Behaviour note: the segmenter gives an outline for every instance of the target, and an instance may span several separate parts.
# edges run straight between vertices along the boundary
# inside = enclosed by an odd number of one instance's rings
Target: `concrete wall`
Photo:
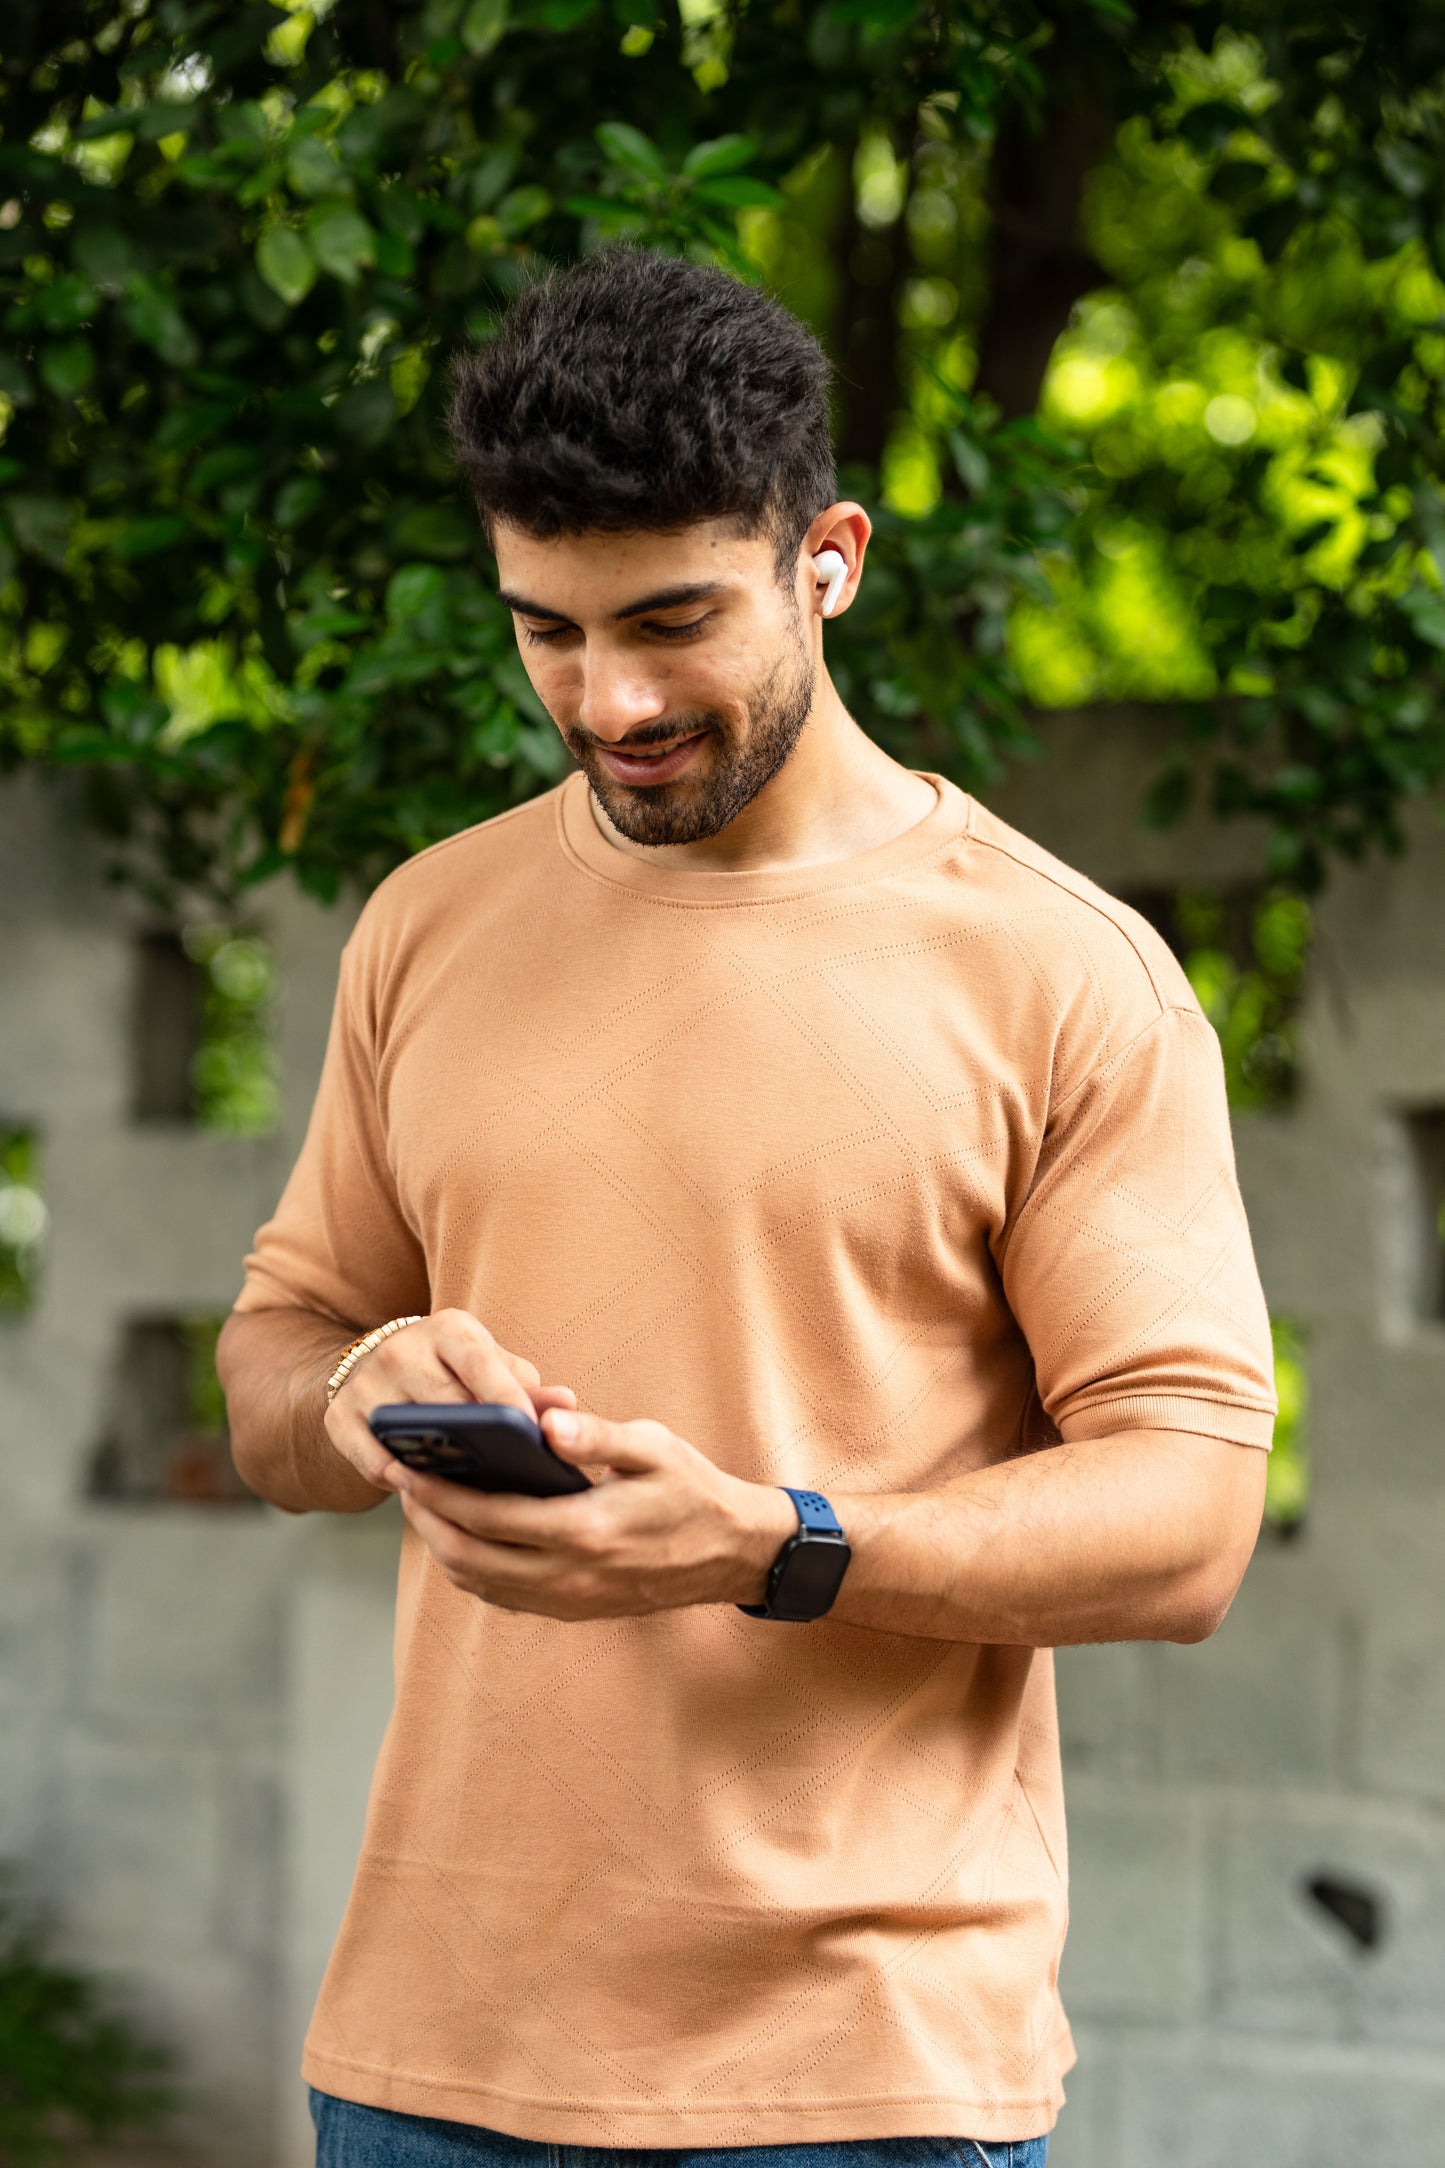
[[[216,1138],[180,1125],[135,1125],[127,1110],[135,931],[144,914],[102,884],[96,856],[51,799],[27,782],[0,791],[0,1124],[33,1123],[40,1135],[52,1234],[36,1307],[22,1319],[0,1318],[0,1860],[17,1863],[21,1890],[50,1911],[64,1952],[106,1977],[146,2028],[177,2049],[191,2102],[176,2135],[185,2156],[237,2168],[273,2168],[281,2093],[294,2094],[286,1888],[296,1751],[291,1684],[299,1623],[311,1598],[306,1561],[318,1537],[308,1525],[258,1506],[118,1505],[85,1499],[85,1468],[102,1432],[120,1332],[129,1317],[224,1310],[235,1296],[241,1255],[285,1178],[319,1066],[344,921],[277,892],[264,911],[282,959],[281,1053],[290,1088],[283,1134],[259,1143]],[[383,1639],[372,1679],[341,1678],[345,1706],[389,1693],[389,1650]],[[353,1755],[348,1800],[360,1791],[370,1738]]]
[[[1139,1645],[1060,1651],[1058,1669],[1071,1827],[1073,1916],[1062,1981],[1082,2052],[1050,2161],[1067,2168],[1215,2168],[1235,2158],[1306,2168],[1388,2155],[1433,2161],[1445,2145],[1445,1351],[1445,1326],[1412,1321],[1408,1309],[1400,1107],[1445,1100],[1445,830],[1422,816],[1406,860],[1337,875],[1323,904],[1303,1030],[1304,1090],[1288,1114],[1241,1114],[1234,1123],[1241,1178],[1270,1305],[1308,1327],[1314,1495],[1305,1531],[1287,1545],[1265,1536],[1225,1626],[1201,1646]],[[1253,871],[1257,838],[1204,824],[1164,837],[1141,831],[1134,814],[1157,723],[1063,717],[1046,726],[1050,758],[993,795],[995,809],[1115,893]],[[1384,1926],[1379,1946],[1366,1952],[1301,1887],[1322,1872],[1378,1894]]]
[[[1445,835],[1424,820],[1404,864],[1339,877],[1326,904],[1305,1029],[1306,1086],[1296,1110],[1238,1122],[1241,1171],[1271,1303],[1311,1326],[1315,1500],[1307,1530],[1290,1546],[1266,1539],[1221,1633],[1197,1649],[1137,1645],[1060,1653],[1075,1898],[1064,1985],[1082,2051],[1050,2159],[1068,2168],[1213,2168],[1238,2156],[1298,2168],[1355,2160],[1384,2142],[1410,2160],[1436,2157],[1445,2113],[1445,1489],[1440,1470],[1445,1333],[1407,1316],[1397,1104],[1445,1097]],[[31,1117],[43,1131],[54,1238],[38,1310],[0,1328],[0,1850],[53,1905],[69,1951],[97,1967],[184,2055],[195,2102],[181,2133],[189,2161],[221,2168],[299,2168],[309,2155],[296,2049],[350,1877],[369,1768],[388,1705],[394,1520],[292,1521],[267,1509],[101,1506],[80,1495],[121,1322],[138,1311],[224,1307],[251,1231],[269,1209],[299,1137],[319,1061],[343,921],[275,892],[262,905],[284,966],[285,1133],[258,1145],[130,1125],[121,1082],[133,910],[98,885],[91,851],[28,785],[0,792],[0,1120]],[[1252,871],[1257,838],[1208,826],[1159,839],[1132,818],[1150,722],[1091,718],[1052,723],[1053,757],[995,795],[999,811],[1118,890]],[[1320,1872],[1378,1892],[1385,1934],[1367,1953],[1300,1892]]]

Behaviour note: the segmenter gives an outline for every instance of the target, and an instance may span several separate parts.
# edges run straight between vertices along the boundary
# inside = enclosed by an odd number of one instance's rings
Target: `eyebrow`
[[[625,605],[611,613],[612,621],[619,622],[633,617],[715,598],[724,592],[726,583],[717,580],[681,584],[659,590]],[[512,612],[562,623],[570,622],[562,612],[502,588],[498,599]]]

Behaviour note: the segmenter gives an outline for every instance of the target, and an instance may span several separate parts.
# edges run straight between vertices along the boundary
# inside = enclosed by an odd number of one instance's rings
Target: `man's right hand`
[[[338,1390],[324,1417],[326,1433],[336,1449],[367,1482],[382,1490],[393,1490],[391,1472],[398,1463],[370,1432],[368,1417],[377,1406],[406,1403],[475,1401],[508,1404],[536,1420],[548,1408],[575,1408],[575,1394],[565,1386],[543,1386],[535,1364],[502,1348],[478,1320],[461,1309],[438,1311],[392,1334],[360,1359]]]

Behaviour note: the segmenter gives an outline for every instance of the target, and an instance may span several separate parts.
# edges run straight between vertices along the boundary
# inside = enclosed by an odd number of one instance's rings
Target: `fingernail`
[[[565,1410],[552,1410],[548,1421],[550,1433],[555,1442],[570,1443],[575,1442],[579,1432],[579,1426],[577,1416]]]

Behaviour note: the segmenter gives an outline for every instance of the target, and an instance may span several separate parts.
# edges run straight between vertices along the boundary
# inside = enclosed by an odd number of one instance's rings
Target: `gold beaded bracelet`
[[[344,1351],[340,1361],[327,1381],[327,1404],[329,1408],[339,1389],[359,1361],[389,1336],[406,1327],[422,1321],[421,1313],[393,1319],[352,1342]]]

